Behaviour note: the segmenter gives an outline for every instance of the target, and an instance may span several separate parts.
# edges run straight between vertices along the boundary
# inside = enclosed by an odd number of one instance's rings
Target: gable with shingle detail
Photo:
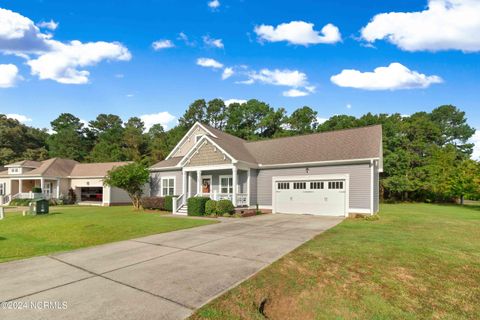
[[[231,164],[232,162],[230,158],[219,150],[215,145],[208,141],[204,141],[206,142],[200,146],[186,162],[186,167],[196,166],[200,166],[216,164]]]

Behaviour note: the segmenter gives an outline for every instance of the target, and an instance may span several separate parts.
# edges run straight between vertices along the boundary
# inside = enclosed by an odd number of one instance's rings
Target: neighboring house
[[[13,199],[30,199],[42,196],[43,197],[57,199],[62,196],[66,197],[72,188],[76,195],[77,202],[81,204],[103,205],[107,206],[117,204],[129,203],[130,200],[126,192],[120,189],[103,186],[103,180],[108,171],[118,166],[126,164],[126,162],[96,163],[79,163],[76,161],[68,159],[53,158],[45,161],[33,161],[27,160],[13,163],[5,166],[7,170],[0,172],[0,204],[7,204]],[[36,194],[32,192],[36,188],[41,188],[43,194]]]
[[[213,199],[230,199],[236,207],[247,207],[271,210],[275,213],[290,213],[341,216],[346,216],[350,213],[374,214],[379,210],[379,174],[383,168],[382,143],[382,126],[376,126],[249,142],[203,124],[197,122],[181,140],[164,161],[159,162],[151,167],[150,192],[152,196],[177,195],[173,213],[186,214],[186,199],[197,196],[207,196]]]

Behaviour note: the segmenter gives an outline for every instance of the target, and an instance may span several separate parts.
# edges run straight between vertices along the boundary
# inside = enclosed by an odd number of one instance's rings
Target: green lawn
[[[86,207],[74,206],[72,207],[51,207],[51,213],[47,215],[25,216],[18,212],[7,212],[5,220],[0,220],[0,262],[56,252],[90,246],[154,234],[209,224],[214,222],[205,220],[161,216],[159,213],[148,213],[140,211],[133,211],[133,207]]]
[[[266,319],[259,311],[260,303],[265,300],[263,314],[269,319],[480,319],[480,207],[463,207],[451,205],[406,204],[382,205],[379,221],[368,221],[357,219],[349,219],[312,240],[198,311],[192,319]]]

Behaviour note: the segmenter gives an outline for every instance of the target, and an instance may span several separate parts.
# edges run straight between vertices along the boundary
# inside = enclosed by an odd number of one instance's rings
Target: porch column
[[[201,193],[201,176],[202,172],[201,170],[197,170],[197,194]]]
[[[252,169],[248,168],[247,173],[247,186],[246,190],[247,194],[247,206],[249,207],[251,206],[250,199],[250,178],[251,170]]]
[[[19,185],[19,192],[18,190],[19,193],[23,193],[22,182],[24,180],[19,179],[18,181]]]
[[[185,198],[188,195],[186,194],[188,189],[187,188],[187,174],[189,174],[185,171],[182,171],[182,173],[183,181],[182,179],[183,192],[182,192]]]
[[[237,174],[237,168],[235,165],[232,169],[232,179],[233,187],[232,202],[235,207],[237,206],[237,187],[238,189],[237,183],[238,179]]]
[[[190,189],[191,185],[191,172],[187,172],[187,189],[188,197],[186,198],[190,198],[192,196],[191,187]]]
[[[44,178],[41,178],[40,181],[40,187],[42,191],[42,193],[45,193],[44,188],[44,184],[45,184],[44,182]]]
[[[56,198],[59,199],[60,197],[60,179],[57,179],[56,192]]]

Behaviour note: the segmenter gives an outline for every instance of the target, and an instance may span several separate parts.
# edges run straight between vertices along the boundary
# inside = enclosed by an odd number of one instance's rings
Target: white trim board
[[[259,164],[258,167],[260,169],[280,168],[285,167],[293,167],[316,166],[328,165],[343,164],[365,163],[369,163],[373,160],[378,160],[378,158],[364,158],[362,159],[357,159],[335,160],[324,161],[302,162],[295,163],[275,164]]]
[[[348,213],[353,213],[368,214],[372,214],[370,210],[369,209],[359,208],[349,208],[348,211]]]

